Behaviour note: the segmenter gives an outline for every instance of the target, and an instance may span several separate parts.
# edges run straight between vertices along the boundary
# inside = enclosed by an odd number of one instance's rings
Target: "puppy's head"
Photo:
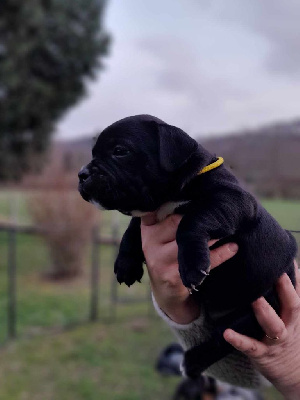
[[[105,209],[116,209],[126,214],[130,215],[133,210],[138,210],[142,212],[154,211],[164,203],[172,199],[172,195],[182,187],[186,181],[205,165],[211,156],[183,131],[154,117],[145,114],[126,118],[116,122],[104,130],[100,135],[92,151],[93,160],[79,171],[79,191],[84,199]]]

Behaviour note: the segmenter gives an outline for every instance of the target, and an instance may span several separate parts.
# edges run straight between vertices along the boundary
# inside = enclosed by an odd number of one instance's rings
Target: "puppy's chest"
[[[162,205],[157,211],[157,219],[160,221],[164,220],[166,217],[170,215],[175,213],[175,211],[180,214],[184,214],[185,210],[186,210],[188,205],[190,202],[190,200],[186,200],[184,201],[180,201],[168,202]]]
[[[184,214],[191,200],[183,200],[179,201],[171,201],[163,204],[160,208],[156,210],[156,213],[158,221],[162,221],[170,215],[175,213]],[[150,213],[137,210],[133,210],[130,214],[134,217],[142,217],[147,215]]]

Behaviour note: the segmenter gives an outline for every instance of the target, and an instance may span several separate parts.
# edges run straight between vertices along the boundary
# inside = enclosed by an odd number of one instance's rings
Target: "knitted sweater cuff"
[[[167,314],[162,311],[156,301],[152,293],[152,299],[154,307],[157,313],[169,326],[177,338],[184,349],[186,350],[195,346],[204,340],[208,335],[209,331],[205,324],[205,320],[204,313],[200,312],[200,316],[195,320],[190,323],[186,324],[180,324],[175,322],[169,318]]]
[[[233,352],[209,367],[205,372],[205,375],[211,376],[217,379],[234,385],[252,388],[260,388],[264,386],[270,386],[270,383],[255,369],[250,360],[250,359],[240,352],[233,350]],[[194,321],[185,325],[179,324],[171,320],[160,308],[152,293],[152,298],[154,307],[159,316],[168,324],[182,346],[186,350],[198,345],[210,337],[210,327],[206,320],[204,310],[200,311],[200,316]]]

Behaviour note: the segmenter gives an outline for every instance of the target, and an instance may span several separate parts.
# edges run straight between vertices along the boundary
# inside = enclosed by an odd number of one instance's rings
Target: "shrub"
[[[55,180],[49,178],[48,182],[50,189],[40,191],[30,197],[29,202],[29,211],[36,226],[41,229],[42,235],[46,242],[49,249],[51,264],[50,270],[47,275],[53,279],[61,279],[74,277],[80,274],[84,265],[87,247],[91,240],[92,229],[99,221],[99,211],[84,201],[76,190],[70,190],[67,177],[60,173],[55,176],[60,178]]]

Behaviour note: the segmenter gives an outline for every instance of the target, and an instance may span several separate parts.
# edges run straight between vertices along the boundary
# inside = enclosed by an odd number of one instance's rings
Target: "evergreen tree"
[[[33,167],[34,162],[46,149],[55,124],[64,113],[84,96],[86,78],[93,78],[96,71],[102,67],[101,57],[107,54],[110,39],[103,27],[103,16],[106,0],[6,0],[0,2],[0,180],[18,178]]]

